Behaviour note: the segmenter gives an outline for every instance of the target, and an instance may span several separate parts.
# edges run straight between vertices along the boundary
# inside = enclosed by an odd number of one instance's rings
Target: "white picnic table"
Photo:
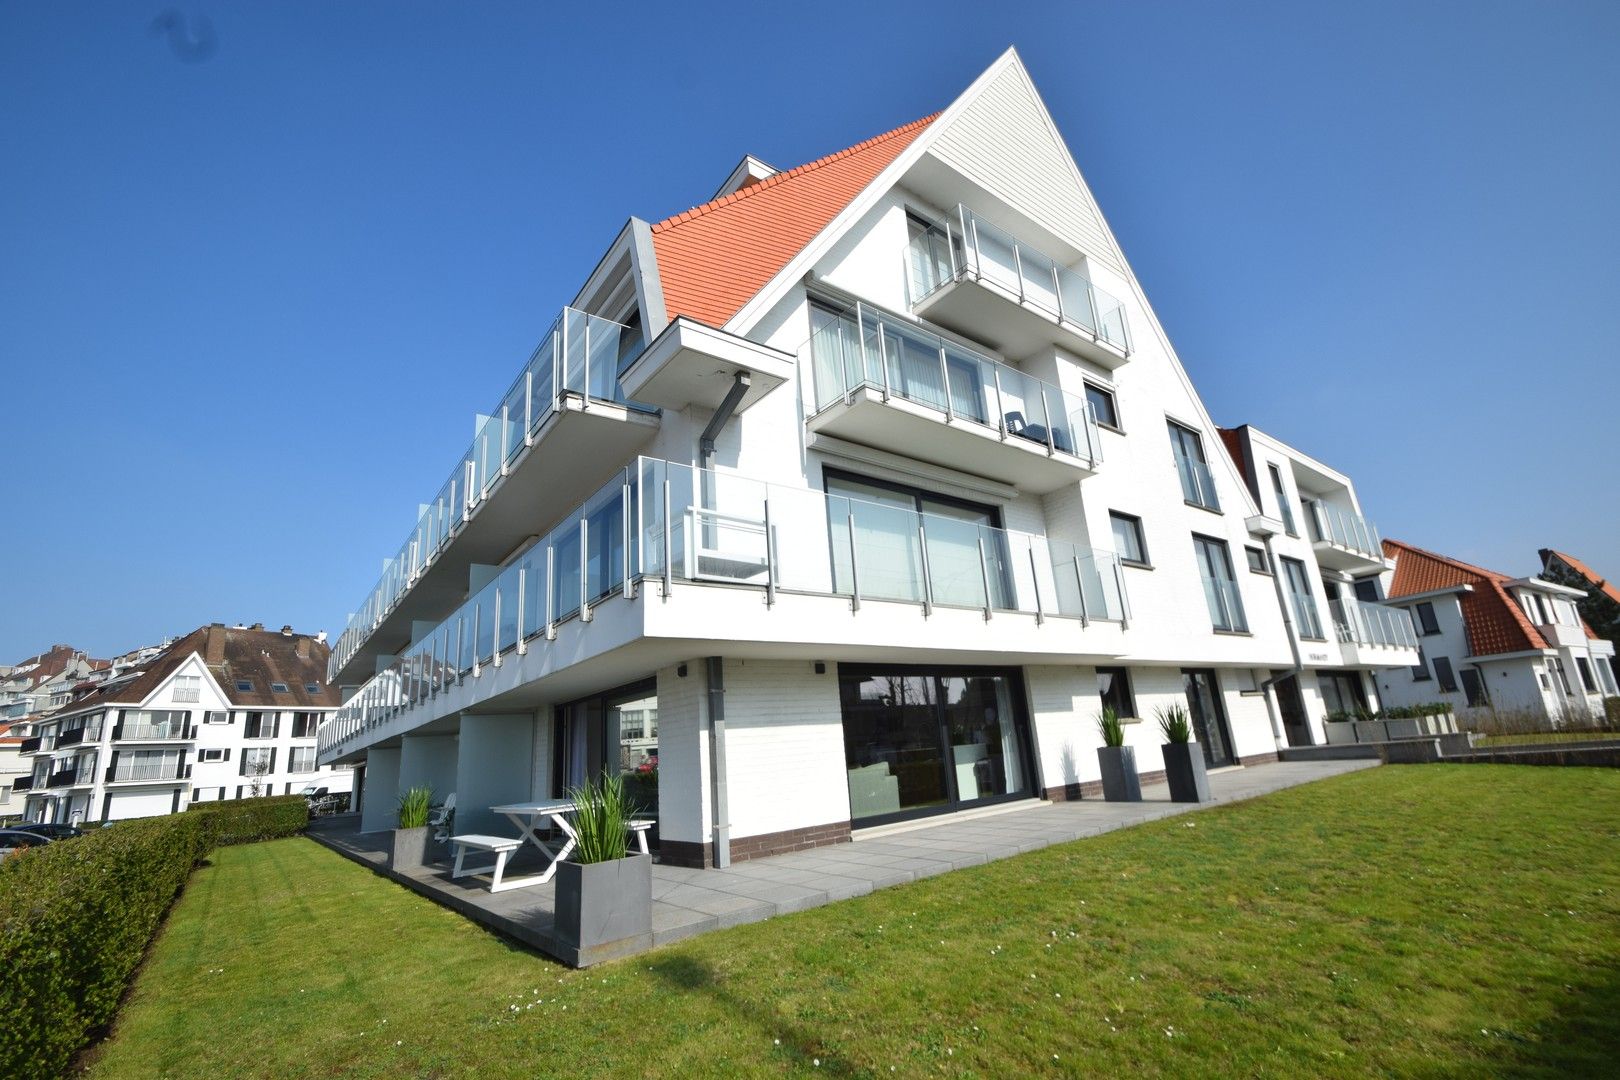
[[[543,802],[504,804],[490,807],[491,811],[502,815],[512,822],[521,835],[516,839],[477,835],[454,836],[450,839],[456,846],[456,857],[451,876],[455,878],[493,871],[491,891],[496,892],[549,882],[555,874],[558,865],[567,859],[577,845],[578,837],[569,817],[579,809],[573,800],[552,800]],[[511,879],[503,878],[506,860],[524,843],[533,844],[549,861],[542,873]],[[641,853],[648,853],[647,831],[655,823],[649,819],[637,819],[629,823]],[[464,867],[464,857],[468,849],[487,851],[495,855],[495,862],[492,866]],[[547,821],[564,835],[565,841],[555,849],[539,835],[540,826]]]

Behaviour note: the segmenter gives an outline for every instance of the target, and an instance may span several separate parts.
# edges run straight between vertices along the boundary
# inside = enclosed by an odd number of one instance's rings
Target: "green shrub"
[[[191,804],[187,813],[204,818],[208,848],[244,843],[295,835],[303,831],[309,819],[307,799],[300,795],[288,795]]]
[[[125,986],[167,908],[207,848],[204,816],[185,813],[126,822],[16,854],[0,862],[0,1021],[0,1076],[17,1078],[54,1077],[65,1073],[73,1056],[99,1027],[109,1023]]]

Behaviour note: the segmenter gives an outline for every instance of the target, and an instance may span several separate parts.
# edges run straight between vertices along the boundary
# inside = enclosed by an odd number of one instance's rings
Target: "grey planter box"
[[[1426,722],[1416,719],[1397,719],[1384,722],[1387,739],[1417,738],[1432,733],[1428,730]]]
[[[1163,744],[1162,751],[1171,800],[1175,802],[1200,803],[1210,801],[1211,797],[1201,748],[1196,742]]]
[[[651,946],[651,856],[636,854],[620,860],[594,864],[562,863],[557,867],[556,883],[555,934],[564,959],[579,968],[635,952]]]
[[[1344,745],[1355,744],[1357,740],[1353,722],[1339,722],[1327,722],[1323,725],[1328,745]]]
[[[389,861],[389,868],[398,871],[421,868],[427,860],[430,841],[431,827],[423,827],[404,829],[396,828],[393,832],[393,844]]]
[[[1139,775],[1132,747],[1105,747],[1097,748],[1104,797],[1108,801],[1142,801]]]

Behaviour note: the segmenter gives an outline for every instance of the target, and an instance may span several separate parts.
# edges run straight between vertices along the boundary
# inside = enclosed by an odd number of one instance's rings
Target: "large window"
[[[658,704],[655,683],[650,680],[569,703],[557,709],[552,793],[561,796],[588,779],[609,771],[622,779],[632,802],[646,813],[658,813]]]
[[[190,713],[185,710],[125,710],[122,714],[118,737],[125,740],[157,740],[186,738]]]
[[[1367,698],[1359,675],[1351,672],[1318,671],[1318,684],[1328,716],[1346,716],[1355,717],[1368,713]]]
[[[149,751],[121,752],[113,769],[112,780],[116,782],[150,780],[169,780],[181,778],[181,750],[155,750]]]
[[[840,668],[840,687],[851,816],[858,825],[1015,796],[1027,792],[1031,781],[1026,762],[1026,735],[1016,676],[1010,672],[963,669],[868,669],[845,665]]]
[[[293,774],[304,774],[316,772],[316,749],[312,747],[292,747],[289,752],[288,771]]]
[[[320,714],[316,713],[297,713],[293,715],[291,737],[298,738],[308,738],[316,735]]]
[[[1489,705],[1488,691],[1480,674],[1477,670],[1471,667],[1464,667],[1460,672],[1461,683],[1466,696],[1468,707],[1480,707]]]
[[[1227,544],[1223,541],[1194,534],[1193,541],[1196,555],[1203,581],[1207,604],[1214,628],[1219,631],[1246,632],[1248,627]]]
[[[1311,590],[1308,576],[1304,564],[1299,560],[1283,556],[1280,561],[1284,570],[1292,608],[1300,637],[1320,640],[1324,638],[1323,631],[1316,602]]]
[[[247,777],[258,777],[274,772],[276,747],[253,747],[244,749],[241,756],[240,775]]]
[[[1268,469],[1281,518],[1289,536],[1298,536],[1297,526],[1291,502],[1289,498],[1279,468],[1274,464],[1268,464]]]
[[[1447,693],[1457,692],[1459,688],[1449,657],[1434,657],[1433,664],[1435,677],[1440,690]]]
[[[200,691],[201,681],[200,676],[176,676],[173,681],[173,693],[172,700],[179,703],[197,703],[200,699]]]
[[[1418,650],[1418,662],[1411,669],[1411,676],[1414,681],[1427,681],[1431,678],[1423,646],[1419,643]]]
[[[1122,561],[1144,567],[1149,563],[1141,519],[1135,516],[1111,510],[1110,516],[1116,553]]]
[[[1098,690],[1102,705],[1113,709],[1119,718],[1136,718],[1137,714],[1127,668],[1121,667],[1098,667],[1096,671]]]
[[[1594,694],[1597,690],[1594,680],[1591,665],[1586,657],[1576,657],[1575,660],[1580,680],[1585,692]]]
[[[272,739],[276,737],[277,733],[279,714],[275,712],[248,712],[246,716],[246,722],[244,732],[244,738],[251,739]]]
[[[1426,636],[1439,634],[1440,632],[1434,607],[1431,602],[1421,602],[1415,605],[1414,612],[1421,633]]]
[[[1168,428],[1174,457],[1185,499],[1188,503],[1212,510],[1219,510],[1219,503],[1200,437],[1197,432],[1170,420]]]
[[[985,585],[990,584],[989,607],[1010,608],[1010,569],[998,511],[993,507],[948,497],[905,485],[829,470],[824,475],[837,591],[850,592],[858,585],[862,597],[920,602],[929,598],[939,605],[986,607]]]

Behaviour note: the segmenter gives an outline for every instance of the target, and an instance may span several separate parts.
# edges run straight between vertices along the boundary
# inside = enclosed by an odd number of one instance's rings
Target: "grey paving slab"
[[[1120,804],[1091,800],[1056,804],[1029,802],[997,814],[968,819],[953,819],[843,844],[745,861],[718,871],[655,864],[653,868],[653,946],[659,946],[722,927],[756,921],[866,894],[873,890],[1218,805],[1256,797],[1296,785],[1377,766],[1370,760],[1314,760],[1276,763],[1215,773],[1209,778],[1214,803],[1200,806],[1170,803],[1164,785],[1148,785],[1141,803]],[[552,952],[556,889],[552,883],[490,895],[487,876],[450,881],[448,860],[404,873],[385,868],[391,833],[359,834],[356,815],[316,821],[310,835],[332,849],[434,900],[536,948]],[[526,852],[508,866],[511,876],[533,873],[544,865],[537,853]]]

